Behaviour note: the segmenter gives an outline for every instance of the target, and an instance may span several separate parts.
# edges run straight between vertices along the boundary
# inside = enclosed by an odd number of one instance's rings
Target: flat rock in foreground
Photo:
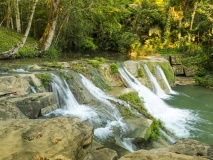
[[[84,158],[86,154],[90,149],[92,144],[93,128],[86,123],[77,118],[63,117],[59,117],[55,118],[30,120],[32,119],[18,119],[4,121],[0,121],[0,140],[1,160],[10,160],[14,159],[21,160],[46,159],[69,160],[80,160]]]

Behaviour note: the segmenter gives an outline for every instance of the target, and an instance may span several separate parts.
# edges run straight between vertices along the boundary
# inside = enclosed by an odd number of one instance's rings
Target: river
[[[180,94],[175,95],[172,95],[172,98],[166,100],[166,104],[167,103],[175,108],[184,109],[190,109],[196,118],[194,122],[188,128],[189,133],[190,131],[190,136],[186,138],[190,138],[198,140],[208,144],[213,144],[213,91],[209,89],[199,86],[182,86],[178,85],[172,89]]]

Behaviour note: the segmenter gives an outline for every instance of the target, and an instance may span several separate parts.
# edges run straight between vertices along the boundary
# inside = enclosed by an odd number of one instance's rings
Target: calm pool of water
[[[198,86],[177,86],[172,89],[180,94],[176,95],[172,95],[172,98],[166,101],[169,105],[175,107],[173,108],[187,109],[191,110],[193,114],[197,117],[195,121],[191,125],[188,129],[190,133],[190,138],[198,140],[208,144],[213,144],[213,90]]]

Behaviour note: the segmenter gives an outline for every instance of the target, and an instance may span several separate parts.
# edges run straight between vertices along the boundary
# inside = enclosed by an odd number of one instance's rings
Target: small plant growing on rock
[[[142,77],[144,77],[144,74],[141,68],[139,68],[137,74],[137,78]]]
[[[162,126],[162,121],[155,119],[153,119],[153,125],[154,123],[152,131],[149,138],[151,141],[156,140],[159,138],[160,134],[160,129]]]
[[[153,118],[152,115],[149,114],[144,106],[143,102],[140,98],[136,92],[129,92],[131,93],[124,94],[118,97],[119,98],[123,100],[128,102],[132,107],[145,116],[145,117],[153,119],[151,118]]]
[[[45,89],[49,90],[50,84],[52,77],[50,74],[36,74],[36,77],[41,80],[42,84],[44,85]]]
[[[110,66],[111,72],[112,74],[119,73],[118,70],[118,65],[114,63],[113,62]]]

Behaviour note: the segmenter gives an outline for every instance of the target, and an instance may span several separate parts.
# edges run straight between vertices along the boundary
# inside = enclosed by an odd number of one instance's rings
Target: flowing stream
[[[128,125],[123,122],[120,114],[115,105],[112,104],[109,100],[121,103],[123,102],[109,95],[108,95],[98,88],[82,75],[81,74],[83,84],[87,87],[89,92],[93,95],[101,102],[105,104],[106,108],[102,107],[96,109],[89,106],[79,104],[73,95],[67,84],[65,80],[58,76],[53,75],[52,84],[52,89],[57,98],[57,101],[61,108],[46,116],[57,115],[71,115],[79,118],[83,120],[87,120],[95,129],[94,134],[96,138],[102,141],[106,141],[113,138],[116,144],[132,152],[134,151],[134,146],[131,142],[131,138],[122,136],[128,131]]]
[[[174,106],[176,108],[183,109],[181,110],[190,109],[195,114],[199,116],[196,119],[189,129],[189,134],[190,132],[189,138],[197,139],[198,140],[208,144],[213,144],[213,94],[212,90],[203,87],[197,86],[181,86],[178,85],[172,89],[180,94],[172,95],[172,99],[167,99],[166,102],[170,105]]]
[[[138,91],[138,93],[141,98],[145,103],[144,104],[147,109],[154,117],[159,119],[164,122],[165,126],[172,131],[179,137],[189,137],[190,133],[189,132],[189,128],[193,128],[192,127],[193,122],[196,120],[196,117],[190,110],[186,109],[178,109],[171,106],[164,102],[159,96],[154,93],[148,88],[143,85],[130,73],[128,71],[124,66],[123,68],[119,68],[119,71],[122,76],[126,82],[129,86],[129,87],[133,88]]]
[[[153,88],[154,93],[161,98],[168,98],[168,96],[163,89],[162,89],[157,81],[157,80],[152,74],[146,64],[143,65],[143,66],[149,78]]]

